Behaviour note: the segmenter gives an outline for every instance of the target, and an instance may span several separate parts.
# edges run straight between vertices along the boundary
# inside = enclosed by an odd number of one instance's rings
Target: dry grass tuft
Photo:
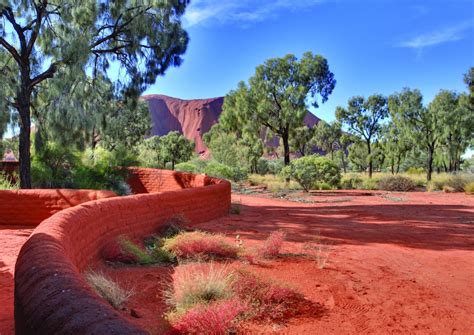
[[[88,283],[95,292],[100,296],[107,301],[116,309],[120,309],[123,305],[133,294],[133,290],[129,289],[125,289],[121,287],[113,280],[105,274],[101,272],[90,271],[85,274],[85,278]]]

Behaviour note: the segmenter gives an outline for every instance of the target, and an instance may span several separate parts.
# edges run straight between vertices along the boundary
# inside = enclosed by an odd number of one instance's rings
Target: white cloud
[[[463,34],[473,26],[473,22],[466,22],[441,30],[435,31],[428,33],[422,34],[411,39],[404,41],[397,46],[401,47],[417,49],[421,49],[425,47],[433,46],[445,43],[461,40],[465,37]]]
[[[296,1],[288,0],[200,0],[193,0],[187,9],[183,21],[184,25],[188,27],[200,24],[217,22],[220,23],[236,22],[249,23],[262,21],[278,15],[280,11],[285,10],[295,11],[314,6],[326,0],[300,0]]]

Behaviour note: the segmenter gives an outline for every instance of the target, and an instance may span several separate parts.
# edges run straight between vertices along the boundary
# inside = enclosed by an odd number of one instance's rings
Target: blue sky
[[[246,80],[254,73],[255,67],[270,58],[292,53],[299,57],[307,50],[327,58],[331,69],[337,80],[336,88],[326,104],[313,111],[316,115],[326,120],[333,120],[336,105],[346,105],[348,99],[354,95],[389,94],[407,87],[421,89],[427,104],[440,89],[466,90],[462,77],[469,67],[474,66],[474,0],[427,0],[423,1],[393,0],[272,0],[193,0],[183,20],[191,39],[182,67],[169,69],[166,74],[147,90],[145,94],[158,93],[186,99],[222,96],[235,87],[240,80]]]

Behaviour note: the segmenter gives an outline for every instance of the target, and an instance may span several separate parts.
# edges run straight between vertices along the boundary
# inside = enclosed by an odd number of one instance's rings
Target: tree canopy
[[[226,95],[221,118],[224,127],[244,133],[275,135],[281,138],[284,150],[284,161],[287,166],[290,161],[290,139],[293,135],[296,128],[303,126],[303,120],[309,107],[308,103],[317,108],[320,102],[325,102],[334,89],[336,82],[325,57],[306,52],[300,60],[291,54],[281,58],[268,59],[264,64],[257,67],[255,73],[249,80],[248,84],[240,82],[237,89],[232,91]]]
[[[73,77],[89,72],[93,79],[99,76],[112,79],[114,84],[112,94],[126,98],[136,97],[150,84],[170,66],[179,66],[182,61],[181,55],[185,52],[188,41],[188,34],[182,29],[180,19],[189,1],[174,0],[170,1],[149,0],[145,1],[104,1],[90,0],[80,1],[64,0],[59,3],[53,3],[47,0],[35,1],[5,0],[0,3],[0,70],[9,87],[0,86],[0,97],[3,105],[18,112],[20,131],[20,178],[22,187],[30,187],[30,142],[31,112],[35,103],[35,97],[41,89],[43,82],[56,76],[60,71],[70,71]],[[119,71],[111,71],[111,66],[115,67]],[[64,82],[64,87],[70,86],[68,82]]]

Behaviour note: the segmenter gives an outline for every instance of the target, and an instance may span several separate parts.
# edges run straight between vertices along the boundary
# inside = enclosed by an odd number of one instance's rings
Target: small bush
[[[381,179],[378,183],[378,188],[387,191],[393,191],[406,192],[411,191],[415,189],[415,185],[411,179],[407,177],[396,175],[394,176],[388,176]]]
[[[436,191],[445,190],[448,192],[464,192],[464,188],[469,182],[473,181],[473,177],[468,175],[441,175],[439,176],[435,176],[432,181],[428,183],[427,188],[428,191]]]
[[[257,164],[257,170],[256,172],[260,175],[267,175],[265,174],[269,173],[269,161],[266,159],[262,157],[258,159]]]
[[[363,183],[363,179],[358,176],[358,175],[351,174],[349,175],[345,175],[342,177],[341,186],[342,189],[360,189]]]
[[[189,310],[195,306],[201,304],[208,304],[215,301],[229,299],[233,297],[232,286],[234,280],[234,276],[233,272],[229,270],[227,266],[220,266],[215,264],[197,263],[190,263],[176,267],[172,277],[172,283],[166,293],[168,302],[174,309],[168,314],[168,318],[172,321],[177,320]]]
[[[469,194],[473,194],[474,192],[474,182],[469,182],[471,183],[466,184],[464,188],[464,191]]]
[[[103,273],[99,272],[89,271],[85,276],[86,280],[93,290],[104,299],[110,303],[113,307],[117,309],[121,308],[126,301],[133,295],[133,290],[127,290],[122,288],[115,282],[109,277]]]
[[[284,167],[284,163],[282,159],[275,159],[271,160],[268,160],[268,172],[271,174],[276,175],[280,174],[281,171]]]
[[[1,171],[0,172],[0,190],[10,190],[19,189],[19,183],[18,181],[14,183],[11,180],[6,174]]]
[[[257,250],[259,255],[264,258],[270,258],[277,257],[279,254],[285,238],[285,233],[280,231],[275,231],[277,232],[272,232],[269,236],[264,242],[263,246]]]
[[[238,167],[233,167],[213,161],[210,161],[204,169],[204,173],[210,176],[219,178],[228,179],[237,182],[243,180],[247,178],[247,172],[246,168]]]
[[[421,175],[425,173],[425,169],[421,167],[411,167],[406,170],[407,175],[408,174],[413,175]]]
[[[241,271],[236,274],[233,284],[233,290],[238,298],[249,307],[246,315],[248,318],[276,320],[289,317],[298,313],[296,306],[300,304],[304,300],[304,296],[288,287],[264,281],[250,273]]]
[[[224,241],[224,236],[216,234],[211,234],[203,232],[183,232],[170,239],[166,239],[163,246],[164,249],[175,254],[178,259],[221,259],[236,258],[238,253],[238,248]]]
[[[339,167],[334,162],[327,158],[314,155],[302,157],[291,162],[291,165],[284,168],[281,173],[286,178],[293,178],[302,186],[304,190],[308,191],[318,185],[318,183],[325,183],[333,187],[335,187],[339,185],[341,178]]]
[[[378,188],[378,182],[376,179],[372,179],[369,178],[365,179],[364,179],[360,187],[361,189],[366,190],[377,190]]]
[[[175,165],[175,170],[177,171],[193,173],[200,172],[199,170],[198,172],[198,167],[193,163],[189,161],[187,162],[180,163]]]
[[[198,305],[187,312],[180,318],[178,322],[173,325],[174,328],[181,333],[188,334],[219,335],[224,335],[229,334],[229,330],[234,326],[236,318],[247,309],[240,301],[233,299],[229,300],[214,302],[208,305]]]

